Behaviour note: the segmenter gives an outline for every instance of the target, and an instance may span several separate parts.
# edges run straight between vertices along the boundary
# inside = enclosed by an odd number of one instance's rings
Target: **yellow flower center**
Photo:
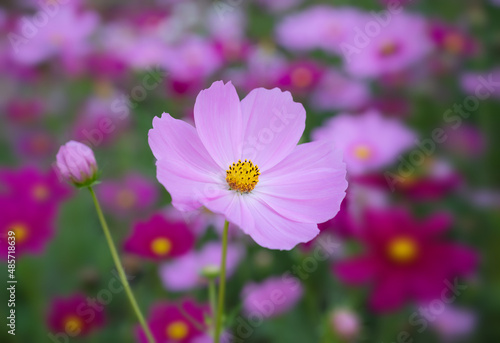
[[[40,184],[33,187],[32,192],[33,197],[37,200],[39,201],[43,201],[47,199],[49,197],[50,193],[49,189],[46,185]]]
[[[11,224],[10,230],[14,232],[15,233],[15,237],[16,243],[20,243],[24,241],[27,238],[29,231],[26,225],[22,223],[16,223],[12,225]]]
[[[398,51],[398,45],[393,42],[387,42],[383,44],[380,49],[380,52],[382,56],[390,56],[394,54]]]
[[[65,329],[68,333],[74,333],[76,334],[80,332],[83,328],[84,324],[81,318],[77,316],[73,315],[69,315],[64,321],[64,325]]]
[[[132,207],[136,202],[136,198],[135,194],[131,191],[127,189],[122,189],[124,190],[119,191],[116,198],[118,204],[121,208],[128,209]]]
[[[401,263],[407,263],[413,261],[416,257],[418,253],[418,248],[417,244],[413,239],[406,237],[400,237],[391,241],[388,246],[388,254],[391,259],[396,262]]]
[[[171,241],[166,238],[162,237],[161,237],[154,239],[151,243],[151,249],[156,255],[160,256],[164,256],[168,254],[171,250],[172,249],[172,245]]]
[[[255,165],[249,160],[244,160],[243,163],[240,159],[237,163],[233,163],[226,172],[226,180],[231,190],[235,190],[241,193],[247,193],[253,190],[258,182],[258,178],[260,174],[259,167]]]
[[[168,325],[166,329],[167,336],[169,339],[176,340],[181,340],[187,337],[189,330],[187,324],[183,321],[178,320],[180,321],[175,321]]]
[[[291,73],[291,80],[293,84],[297,87],[302,88],[308,87],[312,82],[313,77],[312,76],[311,72],[307,69],[303,67],[301,67],[294,69]]]
[[[444,40],[444,45],[446,49],[447,50],[451,52],[456,54],[461,52],[464,48],[465,44],[464,40],[460,34],[456,33],[451,33],[447,35],[446,36]]]
[[[371,157],[372,153],[370,148],[368,146],[364,145],[360,145],[354,148],[354,154],[358,159],[365,160]]]

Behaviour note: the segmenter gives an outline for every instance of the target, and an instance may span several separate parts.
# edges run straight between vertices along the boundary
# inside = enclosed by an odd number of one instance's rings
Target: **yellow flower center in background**
[[[386,56],[390,56],[396,53],[398,49],[398,45],[393,42],[386,42],[380,47],[380,51],[381,55]]]
[[[166,329],[167,337],[173,340],[181,340],[187,337],[189,330],[189,329],[185,322],[178,320],[180,321],[175,321],[168,325]]]
[[[259,168],[250,161],[245,160],[243,163],[240,159],[237,163],[233,163],[226,172],[226,180],[231,190],[235,190],[243,193],[247,193],[253,190],[258,182],[258,178],[260,174]]]
[[[459,53],[464,49],[465,45],[465,44],[464,40],[460,34],[456,33],[451,33],[447,35],[446,36],[444,40],[444,45],[446,49],[452,53],[458,54]]]
[[[304,88],[310,86],[313,78],[311,72],[307,69],[303,67],[301,67],[294,69],[291,73],[291,80],[294,86],[301,88]]]
[[[35,199],[39,201],[43,201],[47,199],[49,197],[50,193],[49,189],[46,185],[40,184],[39,184],[32,188],[32,194]]]
[[[418,248],[417,244],[413,239],[406,237],[401,237],[393,240],[389,243],[388,250],[388,254],[391,259],[396,262],[401,263],[407,263],[413,261],[416,257],[418,253]]]
[[[73,333],[78,334],[83,328],[84,323],[80,317],[74,315],[70,315],[64,320],[64,324],[65,330],[69,333]]]
[[[369,158],[372,154],[371,150],[368,146],[364,145],[360,145],[354,148],[354,154],[358,159],[365,160]]]
[[[15,235],[15,239],[16,243],[20,243],[24,241],[27,237],[29,232],[28,228],[25,224],[21,223],[16,223],[12,225],[11,224],[10,231],[14,231]]]
[[[172,245],[171,241],[166,238],[162,237],[161,237],[154,239],[151,243],[151,249],[156,255],[160,256],[164,256],[168,254],[171,250],[172,249]]]
[[[128,209],[132,208],[133,206],[136,202],[136,197],[134,193],[128,189],[124,189],[120,191],[119,191],[116,197],[116,200],[118,204],[121,208]]]

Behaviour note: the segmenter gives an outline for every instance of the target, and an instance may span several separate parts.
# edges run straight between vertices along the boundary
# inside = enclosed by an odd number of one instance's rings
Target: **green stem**
[[[132,292],[125,273],[112,238],[106,221],[103,214],[97,198],[94,191],[92,187],[88,187],[93,199],[100,222],[102,227],[113,259],[122,283],[124,286],[126,293],[140,323],[148,340],[149,343],[156,343],[153,337],[149,328],[146,323],[143,315]]]
[[[215,330],[215,314],[217,309],[216,306],[216,288],[215,279],[210,277],[209,282],[208,288],[209,294],[209,298],[211,314],[211,324],[210,326],[214,331],[212,332],[213,334]]]
[[[226,219],[224,226],[222,241],[222,255],[220,271],[219,291],[218,298],[217,316],[216,317],[215,327],[214,342],[219,343],[222,329],[222,321],[224,309],[225,284],[226,272],[226,260],[228,240],[228,229],[229,223]]]

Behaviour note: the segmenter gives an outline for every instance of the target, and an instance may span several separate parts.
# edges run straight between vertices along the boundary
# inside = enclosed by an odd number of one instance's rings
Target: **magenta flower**
[[[59,297],[54,299],[51,304],[47,319],[49,328],[54,336],[58,339],[59,335],[65,335],[71,337],[82,337],[88,334],[93,330],[104,326],[105,322],[105,316],[102,304],[98,307],[100,311],[88,305],[85,294],[75,294],[66,298]]]
[[[70,196],[71,190],[67,184],[60,182],[56,173],[52,170],[45,173],[34,167],[27,166],[21,169],[0,169],[0,198],[5,198],[10,201],[18,201],[28,207],[39,207],[46,211],[53,212],[57,209],[59,204]]]
[[[178,304],[163,302],[154,305],[150,311],[150,315],[147,321],[150,328],[155,339],[158,343],[163,342],[189,343],[200,336],[204,335],[203,331],[193,325],[193,323],[185,317],[180,308],[193,319],[200,323],[204,323],[204,316],[210,313],[208,305],[201,305],[189,299],[187,299]],[[136,332],[136,336],[140,343],[149,343],[141,327],[137,327]]]
[[[453,283],[456,277],[467,275],[475,270],[478,258],[476,252],[462,245],[448,242],[442,238],[442,234],[447,231],[451,223],[450,217],[441,213],[432,216],[421,222],[417,222],[407,211],[399,209],[366,211],[364,226],[359,236],[366,249],[365,253],[334,264],[334,272],[343,282],[353,285],[371,283],[374,288],[371,295],[370,303],[374,310],[381,311],[395,310],[410,300],[425,302],[440,298],[447,281]]]
[[[7,238],[10,231],[14,232],[16,257],[18,257],[27,253],[37,254],[41,254],[53,236],[54,230],[55,211],[45,206],[37,206],[32,202],[17,198],[9,198],[1,196],[0,199],[0,208],[2,208],[2,214],[0,218],[0,246],[2,250],[1,255],[6,257],[7,253],[8,243]]]
[[[99,197],[104,208],[118,216],[129,216],[133,213],[143,212],[151,208],[157,200],[159,195],[155,184],[149,179],[137,173],[128,173],[123,179],[116,181],[108,180],[102,182],[96,190]]]
[[[204,268],[211,267],[219,268],[221,261],[221,251],[222,247],[220,243],[208,243],[199,251],[192,251],[184,255],[162,265],[159,270],[162,281],[165,288],[172,291],[184,291],[189,290],[197,286],[206,284],[206,280],[202,277],[202,272]],[[235,244],[229,244],[228,246],[226,271],[228,279],[232,275],[245,253],[243,247]]]
[[[153,128],[149,133],[149,144],[157,160],[157,177],[171,194],[173,206],[182,211],[189,211],[204,206],[214,213],[221,213],[232,223],[238,226],[259,244],[272,249],[290,249],[299,243],[309,241],[318,234],[317,224],[333,217],[338,211],[346,190],[345,167],[329,143],[312,142],[296,146],[305,128],[305,112],[303,106],[293,101],[291,95],[278,89],[267,90],[261,88],[253,90],[241,103],[232,84],[219,81],[198,95],[194,109],[195,128],[164,113],[162,117],[153,119]]]
[[[97,179],[97,164],[92,150],[87,146],[81,143],[74,141],[70,141],[64,145],[61,146],[56,156],[57,162],[56,164],[62,177],[78,186],[90,185]]]
[[[343,48],[343,56],[346,63],[345,67],[348,72],[355,76],[364,77],[377,77],[386,74],[396,73],[404,70],[426,57],[432,49],[432,45],[427,30],[427,23],[424,18],[406,13],[401,13],[392,17],[386,27],[379,26],[381,33],[371,38],[365,33],[364,43],[359,43],[359,37],[356,44],[356,36],[346,42]],[[376,23],[376,22],[370,15],[361,23],[358,28],[362,30],[366,28],[365,24],[371,20]],[[412,33],[411,39],[408,39],[408,32]]]
[[[263,318],[269,318],[281,315],[294,307],[301,298],[303,293],[303,287],[297,279],[286,279],[279,277],[271,277],[258,284],[252,283],[246,285],[242,292],[243,309],[247,316],[260,314]]]
[[[182,255],[188,252],[194,246],[194,236],[185,223],[181,221],[173,222],[158,214],[151,217],[147,222],[139,222],[135,224],[131,233],[124,243],[124,250],[142,257],[155,260],[161,260]]]
[[[348,173],[357,175],[387,166],[396,161],[396,158],[406,150],[413,146],[416,136],[413,132],[398,121],[394,119],[385,119],[382,115],[375,111],[369,111],[357,116],[345,114],[341,114],[331,119],[322,127],[315,130],[312,135],[315,140],[325,140],[330,142],[335,147],[344,152],[344,160],[347,166]]]

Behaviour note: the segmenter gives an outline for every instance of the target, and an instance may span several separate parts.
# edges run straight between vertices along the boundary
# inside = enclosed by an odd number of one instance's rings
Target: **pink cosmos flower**
[[[201,273],[204,268],[214,266],[218,268],[221,262],[221,243],[208,243],[199,251],[192,251],[184,255],[162,265],[159,271],[164,287],[171,291],[184,291],[189,290],[197,286],[206,284],[206,280],[204,280]],[[235,244],[229,244],[228,248],[227,257],[226,273],[228,278],[232,275],[245,253],[243,247]]]
[[[401,13],[397,15],[393,15],[389,23],[384,27],[380,26],[372,17],[368,16],[358,28],[367,31],[365,24],[371,20],[379,27],[380,33],[371,38],[365,33],[365,37],[362,41],[355,36],[351,41],[347,41],[343,48],[343,56],[346,62],[345,69],[354,76],[365,77],[377,77],[385,74],[389,74],[399,72],[422,60],[433,48],[427,33],[427,22],[421,17],[405,13]],[[411,32],[411,39],[408,39],[408,32]]]
[[[75,294],[67,298],[59,297],[54,299],[51,304],[47,319],[49,328],[52,332],[48,335],[55,341],[59,341],[59,335],[74,337],[82,337],[88,334],[93,330],[104,326],[105,322],[105,314],[101,306],[100,311],[94,309],[88,305],[85,294]]]
[[[7,237],[11,236],[15,237],[15,249],[17,258],[27,253],[37,254],[41,254],[54,234],[54,230],[55,210],[42,206],[35,206],[31,203],[18,198],[9,198],[1,196],[0,199],[0,208],[2,208],[2,214],[0,218],[0,248],[2,249],[1,256],[6,258],[8,249],[8,242]],[[12,231],[14,235],[8,233]]]
[[[394,162],[399,155],[414,145],[414,141],[416,137],[415,133],[398,121],[394,119],[386,119],[379,113],[375,111],[368,111],[360,115],[355,115],[341,114],[329,120],[324,126],[317,129],[312,133],[314,140],[328,141],[335,147],[344,152],[344,160],[347,166],[347,169],[350,174],[358,175],[387,166]]]
[[[446,285],[446,281],[451,282],[457,277],[467,275],[474,271],[477,264],[478,257],[476,252],[462,245],[448,242],[441,237],[450,228],[451,218],[441,213],[432,216],[421,222],[417,222],[406,210],[398,209],[389,210],[367,211],[365,216],[364,227],[360,231],[359,238],[367,250],[362,254],[334,264],[334,272],[343,281],[348,284],[355,285],[370,283],[374,286],[370,301],[372,308],[378,311],[394,310],[402,306],[405,301],[414,300],[423,302],[439,299]]]
[[[155,304],[150,311],[150,315],[147,321],[150,328],[155,339],[158,343],[163,342],[190,343],[195,339],[204,335],[203,331],[199,330],[191,321],[186,318],[183,312],[187,313],[190,317],[200,323],[204,323],[204,316],[210,313],[209,306],[205,305],[201,305],[189,299],[185,299],[180,304],[164,302]],[[140,343],[149,343],[142,329],[143,328],[137,327],[136,332],[136,337]],[[184,309],[181,312],[180,308]]]
[[[323,67],[314,61],[306,60],[299,61],[294,61],[288,64],[288,66],[283,70],[283,74],[278,77],[277,82],[277,86],[281,88],[302,96],[306,95],[309,92],[316,88],[324,73]]]
[[[322,111],[341,110],[356,110],[362,108],[370,99],[370,91],[368,85],[363,81],[351,79],[334,70],[330,70],[323,75],[311,97],[311,105],[315,108]]]
[[[459,28],[440,22],[435,22],[431,24],[430,31],[430,35],[437,47],[449,53],[464,56],[469,56],[475,53],[477,49],[476,43],[473,39]]]
[[[265,318],[269,318],[281,315],[294,307],[301,298],[303,293],[303,289],[301,284],[298,280],[286,279],[279,277],[271,277],[258,284],[252,283],[246,285],[242,292],[243,309],[246,315],[259,314]]]
[[[153,119],[153,128],[149,133],[149,144],[157,160],[157,177],[171,194],[173,206],[182,211],[191,211],[203,206],[215,213],[220,213],[252,237],[259,244],[270,249],[292,249],[296,244],[309,241],[319,233],[317,224],[333,217],[338,211],[346,190],[345,166],[329,144],[320,142],[307,143],[296,146],[305,128],[305,111],[301,104],[293,102],[291,95],[278,89],[254,89],[241,103],[232,84],[219,81],[198,95],[194,108],[195,128],[164,113],[162,117]]]
[[[496,68],[491,70],[480,72],[469,72],[465,73],[461,76],[460,83],[464,91],[468,94],[476,96],[480,95],[481,97],[485,96],[490,97],[490,96],[497,99],[500,98],[500,90],[498,86],[498,81],[500,78],[500,68]]]
[[[331,325],[333,330],[336,335],[343,339],[347,341],[351,341],[359,335],[361,326],[359,316],[352,310],[348,308],[337,308],[331,313],[330,320]]]
[[[367,21],[364,14],[357,9],[349,8],[336,8],[325,5],[318,5],[306,9],[288,16],[277,26],[275,34],[277,42],[287,48],[292,50],[305,51],[320,49],[330,52],[337,53],[342,53],[341,43],[350,42],[354,36],[353,27],[359,26]]]
[[[469,309],[460,308],[448,305],[446,305],[443,311],[435,314],[430,313],[427,319],[434,329],[438,332],[444,342],[459,340],[472,333],[476,327],[477,323],[477,315]]]
[[[35,207],[43,209],[43,211],[54,212],[62,201],[66,200],[71,195],[71,189],[67,184],[63,183],[58,179],[58,175],[52,170],[45,172],[35,167],[27,166],[20,169],[0,169],[0,198],[13,201],[19,201],[29,207]]]
[[[171,222],[161,215],[155,214],[147,222],[139,222],[135,224],[131,233],[124,243],[124,250],[128,252],[133,253],[142,257],[158,261],[161,260],[182,255],[188,252],[194,246],[194,236],[184,222]]]
[[[103,207],[107,210],[118,216],[129,216],[135,213],[143,213],[154,205],[157,200],[159,195],[155,184],[148,178],[138,173],[131,172],[122,179],[115,181],[109,180],[103,181],[96,190]]]
[[[98,25],[98,18],[95,12],[81,12],[73,6],[68,5],[60,7],[55,15],[51,17],[42,10],[33,17],[29,18],[22,18],[19,23],[17,32],[25,32],[21,30],[30,30],[32,37],[18,43],[13,50],[12,58],[19,63],[30,65],[37,64],[53,57],[61,57],[64,62],[70,64],[76,59],[88,51],[90,47],[88,40],[90,36]],[[42,18],[47,18],[46,24],[38,27],[33,24],[33,22],[38,23],[37,17]]]

